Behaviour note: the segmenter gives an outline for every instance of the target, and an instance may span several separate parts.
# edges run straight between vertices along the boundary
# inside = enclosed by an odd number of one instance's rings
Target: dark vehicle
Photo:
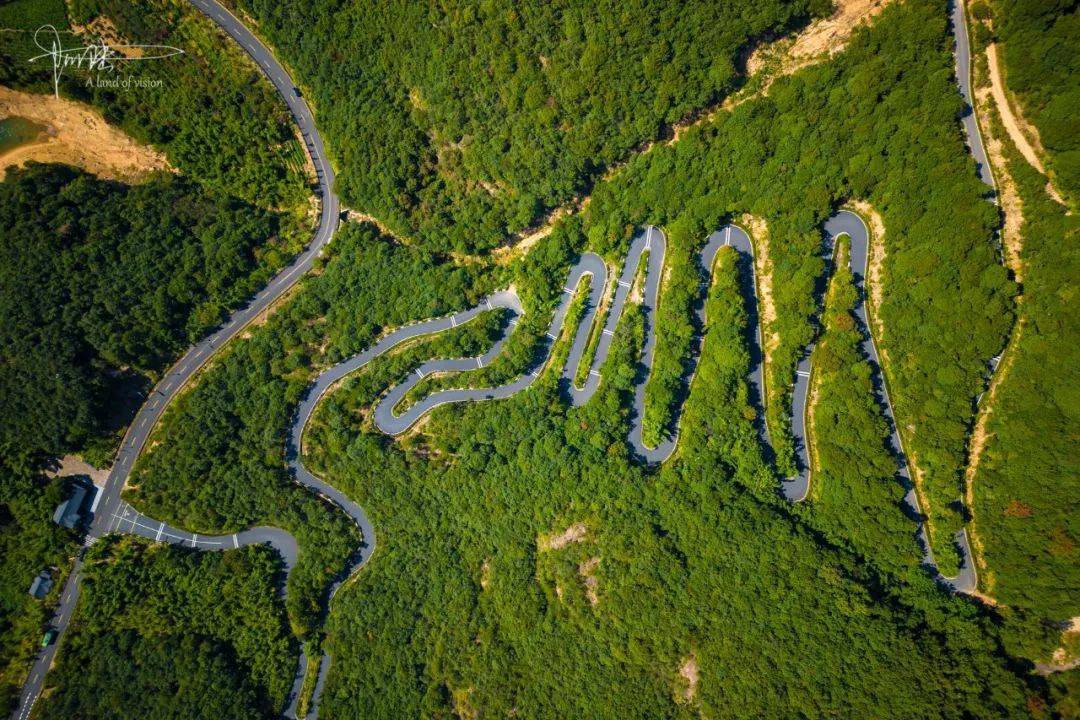
[[[293,93],[296,98],[298,98],[302,97],[301,91],[296,87],[294,86],[292,89]]]
[[[45,633],[42,639],[41,643],[41,647],[45,648],[52,644],[57,636],[57,632],[54,628],[49,628]]]

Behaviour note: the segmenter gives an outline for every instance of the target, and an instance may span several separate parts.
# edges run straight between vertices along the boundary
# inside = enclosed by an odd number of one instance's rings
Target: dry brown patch
[[[777,314],[773,292],[773,265],[771,260],[770,239],[767,222],[764,218],[744,213],[738,220],[738,224],[743,226],[748,230],[754,250],[755,276],[759,301],[760,323],[762,327],[764,364],[766,370],[770,364],[771,355],[779,345],[780,339],[776,326]]]
[[[855,29],[867,23],[894,0],[834,0],[835,11],[830,17],[814,21],[804,30],[792,37],[762,47],[752,52],[747,62],[747,75],[753,75],[760,72],[770,73],[771,77],[766,79],[766,87],[777,77],[790,74],[809,65],[827,60],[843,50]]]
[[[1018,189],[1007,164],[1003,139],[998,135],[993,124],[983,121],[980,125],[980,129],[997,188],[998,200],[1004,216],[1002,243],[1006,264],[1013,272],[1017,281],[1021,281],[1024,275],[1024,269],[1021,258],[1023,246],[1022,229],[1024,221],[1023,205]],[[980,70],[976,69],[973,73],[975,109],[979,118],[989,118],[996,108],[1003,125],[1007,125],[1000,105],[996,102],[989,81]]]
[[[595,575],[596,570],[601,561],[601,557],[592,557],[579,564],[578,572],[585,586],[585,593],[591,605],[595,606],[599,603],[599,598],[597,593],[598,583],[598,579]]]
[[[0,86],[0,117],[18,116],[47,127],[46,135],[39,141],[17,147],[0,156],[0,168],[22,165],[29,161],[75,165],[101,177],[135,183],[154,171],[173,171],[164,155],[149,146],[141,145],[118,129],[108,124],[97,110],[85,104],[49,95],[26,93]]]
[[[996,43],[990,43],[986,50],[986,55],[989,73],[990,92],[1006,131],[1016,148],[1029,164],[1040,173],[1048,176],[1046,192],[1056,202],[1065,206],[1065,201],[1053,184],[1040,157],[1046,152],[1042,147],[1037,129],[1025,120],[1021,112],[1015,109],[1010,101],[999,65]]]
[[[456,715],[462,720],[474,720],[479,717],[479,711],[470,703],[470,697],[474,690],[473,686],[468,688],[452,689],[451,691],[453,710]]]
[[[691,653],[683,662],[679,669],[679,675],[685,683],[685,686],[680,688],[680,691],[677,697],[684,702],[690,702],[695,698],[700,676],[698,663],[695,654]]]
[[[538,548],[541,552],[561,549],[572,543],[577,543],[584,542],[588,533],[588,529],[585,524],[580,522],[570,525],[567,529],[561,533],[553,535],[542,535],[538,537],[537,544]]]

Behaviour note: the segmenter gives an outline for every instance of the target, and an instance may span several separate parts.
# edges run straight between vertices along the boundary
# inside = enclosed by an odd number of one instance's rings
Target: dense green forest
[[[994,37],[1002,42],[1007,88],[1019,98],[1025,118],[1034,124],[1042,144],[1047,152],[1047,166],[1058,187],[1075,211],[1080,208],[1080,135],[1077,131],[1077,118],[1080,114],[1080,2],[1072,0],[991,0]],[[972,5],[972,13],[987,16],[986,6]]]
[[[285,703],[296,667],[296,648],[274,593],[282,564],[275,551],[254,546],[225,553],[203,553],[124,537],[96,543],[87,555],[77,622],[65,640],[64,652],[49,682],[58,688],[43,700],[41,717],[49,719],[90,718],[137,718],[151,720],[272,718]]]
[[[3,360],[0,366],[0,446],[51,454],[82,447],[116,430],[124,420],[126,395],[144,393],[145,376],[159,372],[181,351],[224,318],[225,312],[266,282],[269,272],[296,248],[280,237],[282,217],[234,199],[206,195],[201,188],[182,178],[164,174],[135,187],[103,180],[71,167],[34,164],[0,184],[0,289],[0,343]],[[108,462],[110,440],[90,456],[99,463]]]
[[[828,0],[674,4],[652,0],[630,3],[569,0],[521,5],[510,1],[436,3],[245,0],[239,4],[257,20],[259,28],[299,74],[312,98],[338,170],[337,188],[345,203],[375,214],[399,233],[416,236],[437,250],[493,248],[509,234],[534,224],[545,210],[564,203],[586,190],[601,172],[636,147],[663,134],[671,124],[718,101],[740,83],[739,54],[756,40],[788,30],[829,11]]]
[[[46,604],[28,595],[31,580],[44,569],[54,567],[53,578],[58,581],[67,568],[69,555],[76,544],[75,534],[48,521],[55,507],[65,496],[64,482],[58,479],[49,479],[39,474],[33,458],[6,445],[0,452],[0,712],[6,712],[16,698],[28,665],[39,648],[40,630],[47,616]],[[51,604],[60,591],[58,582],[47,601]]]
[[[723,253],[707,307],[706,347],[685,411],[676,458],[654,475],[629,462],[624,427],[642,318],[628,312],[598,394],[583,408],[569,411],[550,372],[533,389],[509,401],[438,409],[422,430],[397,443],[370,429],[365,413],[373,400],[410,361],[485,347],[495,319],[381,358],[321,406],[305,444],[309,463],[367,508],[379,532],[379,551],[369,567],[335,598],[327,642],[335,659],[321,709],[326,716],[435,714],[471,708],[518,710],[532,717],[722,714],[733,707],[748,715],[1019,716],[1058,697],[1020,677],[1003,657],[1003,643],[1016,648],[1011,621],[945,595],[918,566],[914,523],[903,515],[882,447],[883,418],[868,393],[871,379],[865,363],[839,367],[857,349],[849,318],[851,280],[839,274],[824,317],[827,372],[821,376],[822,422],[851,413],[845,431],[819,446],[821,490],[808,507],[792,508],[775,497],[777,478],[759,444],[746,393],[746,329],[733,256]],[[887,11],[835,61],[777,82],[772,93],[637,161],[597,191],[583,221],[571,218],[511,268],[459,267],[416,246],[395,245],[364,226],[345,225],[326,264],[268,323],[228,350],[170,413],[137,473],[133,499],[147,512],[197,529],[230,530],[256,521],[281,523],[282,446],[291,408],[317,369],[368,346],[381,329],[467,307],[493,287],[514,283],[527,307],[502,374],[520,371],[548,320],[573,255],[588,246],[617,262],[636,227],[654,221],[668,231],[670,259],[663,297],[659,364],[679,372],[687,354],[689,315],[667,300],[676,283],[697,287],[696,246],[729,216],[749,211],[770,224],[781,342],[770,373],[772,438],[784,438],[786,393],[795,358],[814,330],[813,288],[823,274],[820,224],[845,197],[869,198],[886,220],[886,364],[901,422],[915,424],[913,450],[927,463],[931,519],[948,538],[947,506],[958,497],[965,431],[986,367],[1008,328],[1012,287],[998,264],[991,239],[995,218],[963,146],[943,3],[915,0]],[[539,541],[580,522],[585,541],[543,552]],[[703,678],[687,702],[678,669],[692,656]],[[877,503],[878,524],[864,523],[864,509]],[[852,461],[862,456],[879,458],[871,468]],[[491,368],[456,379],[470,384]]]
[[[480,296],[468,271],[443,263],[426,252],[397,246],[377,238],[369,226],[344,225],[333,242],[336,260],[304,282],[305,291],[275,314],[249,340],[236,343],[202,375],[197,385],[171,405],[156,432],[161,444],[139,460],[128,498],[154,516],[199,533],[231,532],[257,524],[269,524],[289,530],[301,543],[300,565],[289,576],[288,610],[295,629],[305,635],[317,627],[326,588],[360,541],[350,521],[289,479],[282,458],[285,431],[299,397],[313,376],[313,365],[339,360],[366,347],[384,327],[403,324],[408,320],[442,314]]]
[[[597,188],[585,213],[585,233],[605,257],[620,257],[634,227],[648,222],[669,228],[670,265],[661,297],[655,377],[678,377],[685,366],[692,331],[687,307],[700,273],[679,243],[700,241],[726,218],[747,211],[768,221],[779,344],[767,369],[768,402],[766,410],[780,473],[792,472],[788,414],[795,363],[817,328],[814,290],[823,272],[821,224],[839,202],[852,197],[869,200],[885,221],[882,306],[875,309],[885,326],[880,344],[904,442],[919,475],[937,557],[946,575],[954,573],[958,559],[950,535],[964,520],[958,504],[973,401],[983,389],[989,358],[999,352],[1011,322],[1013,285],[998,262],[992,238],[997,220],[993,206],[985,201],[956,119],[961,109],[952,74],[951,41],[940,2],[919,2],[885,10],[873,30],[858,32],[847,50],[834,61],[776,81],[768,97],[741,105],[712,124],[688,130],[678,142],[631,161],[625,171]],[[668,390],[659,405],[671,408],[674,395]],[[677,222],[691,230],[675,232]]]
[[[167,413],[126,497],[149,514],[198,532],[228,532],[257,523],[285,527],[301,541],[301,562],[288,578],[287,622],[273,596],[281,565],[267,549],[200,554],[120,539],[95,544],[75,629],[60,659],[43,717],[188,717],[194,705],[208,717],[265,717],[280,709],[294,665],[292,632],[324,641],[333,656],[322,716],[725,717],[1076,717],[1076,673],[1047,680],[1031,676],[1024,660],[1047,647],[1041,619],[948,596],[919,566],[914,524],[901,510],[869,367],[859,355],[851,276],[840,265],[820,313],[813,298],[823,279],[820,224],[843,200],[866,198],[885,218],[884,366],[908,448],[921,469],[937,554],[948,574],[971,406],[1009,326],[1015,289],[998,264],[991,238],[996,219],[964,151],[943,1],[910,0],[888,10],[837,59],[777,82],[771,92],[641,158],[598,187],[586,214],[566,220],[511,268],[456,264],[438,250],[487,248],[577,192],[630,148],[736,86],[735,55],[748,38],[803,22],[815,6],[711,7],[700,17],[673,9],[345,8],[251,3],[262,27],[306,78],[342,165],[342,194],[424,242],[401,246],[366,225],[345,224],[316,270],[270,319],[224,351]],[[427,381],[422,390],[513,378],[534,355],[573,256],[587,247],[618,263],[632,234],[646,222],[662,225],[670,238],[656,364],[649,388],[648,433],[669,432],[693,333],[688,306],[701,290],[695,252],[709,231],[747,211],[769,222],[780,345],[770,366],[767,419],[778,454],[775,466],[759,440],[747,385],[746,267],[729,251],[719,253],[706,300],[705,346],[683,415],[678,451],[657,473],[632,463],[624,437],[643,330],[642,315],[631,307],[619,325],[600,391],[584,408],[569,409],[557,384],[557,360],[533,388],[508,401],[441,408],[418,431],[397,442],[371,429],[367,416],[374,398],[424,358],[473,354],[488,347],[506,319],[500,312],[380,358],[323,403],[308,434],[308,463],[368,510],[380,536],[376,556],[326,613],[326,590],[359,540],[344,516],[289,480],[281,455],[292,411],[316,371],[369,346],[385,328],[471,306],[492,288],[514,284],[528,311],[498,363],[479,372]],[[284,220],[231,199],[209,211],[186,178],[155,178],[145,193],[65,169],[37,167],[19,176],[59,177],[54,193],[0,188],[0,201],[61,204],[25,227],[31,269],[2,282],[4,288],[40,283],[55,297],[103,310],[10,317],[42,334],[79,342],[97,362],[64,384],[89,388],[107,367],[152,368],[161,347],[182,347],[248,277],[237,264],[218,265],[190,223],[173,228],[173,205],[189,202],[247,255]],[[40,250],[69,237],[57,214],[96,243],[92,258],[171,237],[199,289],[221,270],[220,298],[150,281],[154,268],[104,268],[90,280]],[[811,501],[794,508],[776,496],[777,484],[792,462],[786,412],[795,360],[820,324],[814,445],[819,464]],[[5,494],[3,528],[54,497],[57,487],[26,478]],[[1046,522],[986,527],[1004,542],[1036,543],[1064,514]],[[1067,265],[1046,254],[1045,295],[1067,306]],[[156,218],[144,235],[108,232],[127,207]],[[91,402],[41,424],[57,438],[96,411]],[[1043,333],[1042,368],[1070,327],[1064,315]],[[1019,604],[1057,604],[1054,574]],[[1055,378],[1062,413],[1039,422],[1068,427],[1069,384]],[[72,186],[114,213],[61,205]],[[66,538],[39,536],[33,562],[58,552]],[[1005,459],[1032,439],[999,431]],[[163,304],[126,305],[142,286]],[[612,44],[604,12],[629,33]],[[999,469],[1005,486],[1024,487],[1014,468]],[[340,57],[324,54],[326,36],[340,39]],[[1012,416],[1035,412],[1025,391]],[[134,288],[107,290],[130,273]],[[1053,559],[1071,573],[1075,555]],[[368,97],[360,111],[342,98]],[[190,169],[206,186],[212,171]]]
[[[0,45],[0,84],[43,93],[54,91],[51,65],[47,62],[28,63],[28,59],[43,52],[33,43],[33,31],[48,22],[59,30],[65,48],[102,38],[100,21],[114,29],[124,43],[168,45],[182,49],[184,54],[153,62],[121,62],[114,74],[161,83],[153,88],[119,89],[86,84],[96,73],[84,69],[66,68],[60,87],[61,94],[99,107],[107,120],[135,138],[164,150],[172,164],[183,174],[204,184],[208,190],[232,195],[259,206],[304,210],[308,196],[305,156],[284,103],[242,50],[188,3],[175,0],[49,0],[17,0],[0,5]],[[70,34],[71,23],[83,26],[78,37]]]
[[[1076,340],[1080,331],[1080,314],[1075,301],[1076,279],[1080,273],[1080,220],[1048,197],[1043,176],[1029,166],[1011,144],[1006,147],[1006,161],[1023,203],[1023,236],[1024,298],[1021,306],[1019,338],[1006,352],[1011,366],[996,394],[987,430],[989,438],[974,483],[975,525],[987,567],[982,580],[985,589],[1004,604],[1030,608],[1057,622],[1080,614],[1076,588],[1080,586],[1080,460],[1072,448],[1080,432],[1080,352]],[[995,116],[998,136],[1005,135]]]

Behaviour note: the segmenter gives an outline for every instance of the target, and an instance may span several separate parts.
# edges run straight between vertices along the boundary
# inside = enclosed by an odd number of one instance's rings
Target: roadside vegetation
[[[808,504],[801,516],[809,523],[826,531],[830,540],[894,572],[918,572],[919,548],[913,540],[913,522],[902,510],[904,491],[897,478],[897,463],[888,449],[889,428],[876,392],[873,370],[861,347],[865,332],[853,311],[859,295],[849,266],[850,242],[842,238],[824,308],[822,337],[814,350],[808,446],[814,463]]]
[[[65,48],[104,40],[111,45],[143,44],[166,45],[182,49],[184,54],[150,62],[120,62],[114,72],[66,68],[60,86],[61,95],[99,107],[107,119],[136,139],[164,151],[173,166],[212,193],[230,195],[266,208],[288,209],[305,212],[309,194],[304,152],[284,103],[242,50],[193,7],[179,0],[71,0],[15,0],[0,7],[0,26],[10,31],[0,33],[0,84],[41,93],[53,93],[52,65],[49,57],[31,64],[27,60],[44,52],[33,43],[34,31],[46,22],[56,27]],[[99,86],[93,79],[116,77],[161,82],[155,87],[119,89]]]
[[[104,40],[112,45],[161,44],[182,47],[184,54],[160,61],[122,63],[115,74],[162,82],[158,87],[115,89],[86,86],[88,77],[109,74],[66,68],[60,87],[62,97],[81,101],[134,139],[165,153],[174,172],[152,173],[137,185],[107,181],[74,167],[36,164],[8,174],[0,189],[0,356],[0,535],[4,562],[0,594],[0,711],[6,713],[25,677],[78,542],[75,535],[51,523],[53,509],[63,496],[62,483],[42,474],[51,458],[77,452],[97,467],[108,467],[125,426],[155,379],[186,348],[271,277],[307,240],[310,191],[304,155],[283,102],[244,55],[189,4],[177,1],[17,0],[0,4],[0,84],[32,93],[53,93],[51,60],[27,61],[43,51],[33,43],[33,31],[45,24],[55,25],[65,48]],[[26,594],[33,577],[46,567],[55,567],[53,595],[42,602]],[[339,544],[355,540],[320,511],[309,514],[334,528]],[[157,653],[174,650],[138,641],[138,648]],[[100,716],[77,703],[69,715]],[[83,121],[75,115],[54,118],[58,124]],[[111,649],[121,656],[135,646],[120,644]],[[191,652],[218,652],[198,642]]]
[[[0,712],[8,713],[16,700],[28,667],[40,646],[42,627],[60,592],[60,583],[69,563],[69,556],[78,543],[73,533],[49,521],[57,504],[65,497],[64,481],[44,476],[32,457],[5,446],[0,455]],[[32,598],[28,592],[32,580],[44,569],[53,569],[54,588],[44,603]]]
[[[378,237],[371,226],[344,225],[333,242],[333,259],[323,270],[304,280],[297,296],[268,319],[267,325],[251,329],[251,336],[230,346],[166,412],[148,450],[137,464],[127,496],[143,512],[199,533],[226,533],[266,523],[287,530],[297,538],[301,549],[300,561],[289,577],[287,604],[291,622],[298,635],[305,636],[319,628],[327,588],[361,541],[347,517],[290,480],[283,460],[284,438],[296,405],[318,368],[365,349],[383,329],[459,309],[459,303],[480,297],[468,270],[443,263],[426,252],[396,245]]]
[[[1076,120],[1080,113],[1080,4],[1072,0],[1049,2],[1042,0],[979,0],[972,4],[970,11],[978,19],[993,18],[992,32],[979,24],[976,33],[981,41],[993,39],[1002,43],[1006,89],[1018,99],[1024,117],[1035,129],[1025,128],[1026,134],[1033,137],[1044,154],[1049,174],[1074,211],[1080,210],[1080,134],[1076,129]]]
[[[987,569],[983,587],[1002,603],[1034,610],[1057,622],[1080,614],[1075,588],[1080,587],[1080,531],[1076,519],[1080,513],[1080,462],[1072,446],[1079,434],[1080,351],[1075,340],[1080,332],[1080,314],[1074,301],[1076,279],[1080,274],[1080,220],[1048,197],[1044,177],[1027,164],[1011,145],[1006,145],[1006,161],[1024,206],[1023,236],[1024,296],[1019,321],[1024,323],[1017,343],[1009,349],[1011,368],[993,398],[994,405],[988,419],[986,445],[973,482],[975,520]]]
[[[750,38],[797,23],[819,8],[761,6],[755,19],[691,15],[647,33],[649,10],[619,9],[636,41],[623,47],[590,20],[599,10],[509,12],[505,8],[343,10],[252,1],[247,6],[308,83],[339,161],[344,198],[420,240],[401,245],[367,225],[344,224],[323,262],[271,316],[221,353],[168,411],[135,472],[126,498],[152,516],[198,532],[230,532],[255,524],[273,524],[297,535],[302,556],[287,585],[290,630],[329,649],[334,665],[319,708],[323,718],[512,715],[534,718],[723,716],[924,718],[1066,716],[1075,710],[1075,676],[1043,681],[1028,674],[1017,624],[1041,622],[949,596],[919,566],[914,524],[901,511],[868,365],[859,357],[850,274],[839,270],[824,301],[821,222],[852,197],[874,203],[886,223],[881,347],[901,429],[917,468],[938,558],[946,575],[956,568],[949,537],[963,517],[957,505],[973,402],[1008,330],[1015,288],[997,262],[992,240],[996,219],[963,144],[944,1],[912,0],[890,7],[835,60],[775,81],[769,95],[748,102],[640,158],[598,186],[585,213],[565,220],[509,267],[452,263],[439,251],[487,249],[588,185],[606,163],[736,84],[735,54]],[[385,329],[472,306],[494,288],[514,284],[527,309],[503,360],[479,372],[427,381],[427,389],[515,376],[534,357],[574,256],[587,247],[618,263],[636,230],[649,222],[666,228],[669,248],[647,420],[655,438],[670,430],[674,408],[685,407],[676,455],[656,472],[632,462],[625,435],[645,324],[637,305],[627,306],[593,400],[571,409],[559,393],[556,363],[527,391],[505,401],[441,407],[401,442],[373,430],[366,418],[373,398],[422,358],[484,349],[502,323],[498,313],[378,360],[321,404],[306,440],[306,463],[366,508],[379,534],[378,552],[326,611],[326,591],[359,541],[347,519],[287,477],[283,445],[297,402],[318,371],[369,346]],[[62,657],[47,717],[94,715],[128,689],[170,711],[177,672],[191,673],[218,716],[255,717],[281,708],[287,621],[272,612],[273,556],[262,549],[202,556],[125,540],[98,548],[74,640]],[[759,440],[747,384],[746,268],[722,250],[707,290],[705,342],[693,385],[680,386],[694,332],[688,306],[702,291],[696,251],[710,231],[745,212],[768,222],[778,343],[768,369],[767,423],[777,452],[776,466]],[[820,464],[810,505],[793,507],[777,496],[778,477],[792,470],[788,409],[795,362],[821,325],[816,436]],[[718,68],[708,82],[655,50],[669,31]],[[239,615],[196,617],[216,602],[201,590],[204,573],[214,593],[252,598],[254,625],[238,627]],[[540,76],[580,75],[584,60],[600,63],[577,91]],[[155,615],[157,593],[175,602],[175,632]],[[240,590],[214,585],[219,575],[242,575],[253,567]],[[254,657],[249,643],[258,627],[272,652]],[[664,80],[671,82],[635,93],[635,75]],[[702,43],[704,26],[731,35],[726,42]],[[535,29],[548,25],[567,30],[557,42]],[[180,651],[187,665],[164,668],[165,657]],[[573,101],[576,93],[604,98],[596,107]],[[447,60],[430,61],[434,47],[447,47]],[[630,55],[604,56],[602,42]],[[327,61],[325,37],[341,49]]]
[[[376,215],[398,234],[413,236],[435,250],[470,252],[492,248],[588,189],[607,167],[641,145],[665,135],[670,125],[718,102],[741,83],[740,54],[761,39],[799,27],[830,10],[827,0],[765,1],[750,3],[674,5],[653,0],[637,3],[564,1],[520,6],[506,0],[490,3],[350,3],[244,0],[238,4],[254,17],[260,30],[298,72],[314,102],[338,172],[337,188],[345,203]]]
[[[879,209],[889,230],[884,239],[883,304],[876,309],[884,330],[878,341],[904,443],[916,471],[936,557],[946,575],[955,574],[959,558],[950,538],[962,524],[961,483],[974,398],[983,390],[988,360],[999,352],[1011,324],[1013,285],[998,262],[992,234],[998,221],[967,153],[957,118],[961,106],[952,75],[951,41],[942,4],[934,0],[887,7],[871,29],[855,31],[847,50],[832,61],[777,80],[766,97],[745,103],[704,126],[688,130],[677,143],[631,161],[615,178],[598,186],[584,215],[586,236],[605,257],[620,257],[634,228],[649,222],[669,229],[669,269],[661,299],[654,378],[680,377],[688,361],[691,318],[684,308],[688,293],[677,288],[695,288],[700,272],[680,243],[700,244],[711,230],[746,212],[766,219],[770,235],[771,281],[777,316],[770,330],[779,337],[768,366],[766,415],[780,475],[794,475],[790,433],[790,395],[796,362],[818,328],[818,302],[824,269],[821,223],[846,199],[865,199]],[[649,384],[657,407],[674,408],[678,384]]]
[[[48,681],[57,688],[41,701],[40,717],[50,720],[77,718],[165,720],[234,718],[239,720],[273,718],[285,704],[296,668],[296,647],[274,592],[282,569],[279,556],[268,548],[250,547],[228,552],[199,552],[132,538],[112,538],[96,543],[87,554],[77,622],[65,639],[64,651]]]

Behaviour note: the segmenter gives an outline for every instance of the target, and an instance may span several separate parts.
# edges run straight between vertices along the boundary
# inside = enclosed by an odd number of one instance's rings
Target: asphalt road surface
[[[890,449],[897,462],[897,476],[906,491],[905,500],[909,515],[919,520],[917,535],[924,554],[923,562],[941,583],[957,592],[972,593],[977,587],[977,576],[965,528],[956,532],[953,539],[961,553],[961,569],[956,577],[945,577],[938,571],[928,539],[924,520],[897,428],[891,403],[880,365],[878,353],[870,329],[865,302],[865,283],[869,257],[869,232],[863,221],[856,213],[841,211],[829,218],[824,227],[824,251],[831,264],[838,237],[848,236],[850,244],[850,266],[858,295],[854,311],[859,320],[863,337],[862,350],[872,368],[877,398],[884,411],[890,430]],[[791,502],[802,502],[808,495],[812,475],[806,428],[809,389],[812,371],[812,354],[815,343],[810,343],[798,365],[795,386],[792,395],[792,430],[799,469],[798,475],[783,482],[782,493]]]
[[[318,228],[309,246],[242,308],[233,313],[218,330],[189,349],[167,372],[135,416],[122,443],[112,469],[100,494],[88,533],[87,545],[108,532],[131,532],[153,539],[207,550],[222,550],[250,544],[268,543],[281,552],[288,568],[296,562],[296,542],[288,533],[274,528],[255,528],[233,535],[211,538],[181,531],[140,515],[121,500],[121,493],[137,457],[145,445],[152,429],[168,404],[214,353],[263,312],[309,270],[335,232],[340,212],[339,202],[333,191],[333,173],[310,111],[304,100],[293,92],[294,85],[285,70],[241,22],[214,0],[191,0],[192,4],[208,16],[245,49],[277,89],[300,129],[306,149],[314,165],[322,203]],[[47,672],[68,627],[79,590],[81,564],[77,562],[67,580],[51,624],[58,634],[57,640],[39,654],[31,670],[12,719],[25,720],[39,695]],[[355,518],[362,515],[362,510],[350,503],[344,509]],[[371,527],[364,519],[361,530]]]
[[[445,390],[432,393],[396,415],[395,407],[422,379],[433,373],[473,371],[487,366],[496,358],[522,315],[520,299],[511,291],[497,292],[474,308],[445,317],[405,326],[390,333],[369,349],[323,372],[301,405],[297,423],[293,427],[290,444],[293,449],[301,447],[303,429],[320,397],[335,383],[398,344],[417,337],[445,331],[468,322],[483,312],[501,307],[512,314],[505,332],[484,355],[478,357],[432,360],[422,364],[402,382],[389,390],[374,407],[374,424],[383,432],[394,436],[404,432],[434,408],[444,404],[509,398],[532,384],[548,362],[555,339],[560,336],[578,284],[584,279],[590,284],[586,308],[570,348],[561,377],[570,405],[580,406],[589,401],[599,387],[603,365],[643,257],[648,256],[642,304],[645,315],[646,334],[641,360],[646,372],[637,383],[631,414],[631,425],[628,440],[639,459],[647,463],[662,463],[675,449],[678,427],[655,447],[648,447],[642,440],[644,390],[655,352],[655,317],[666,244],[662,231],[650,226],[633,239],[597,344],[584,384],[579,387],[574,382],[586,350],[601,300],[607,289],[607,268],[600,256],[585,253],[570,269],[563,293],[537,355],[539,359],[514,381],[497,387]],[[748,258],[746,264],[753,271],[752,248],[749,236],[740,228],[729,225],[712,234],[698,257],[704,283],[710,277],[717,250],[729,244]],[[750,337],[755,361],[749,376],[759,399],[763,396],[759,330]],[[703,337],[698,333],[690,369],[684,379],[687,388],[692,378]],[[697,329],[704,327],[704,292],[696,308]],[[756,299],[751,291],[748,301],[756,308]]]
[[[240,21],[214,0],[189,0],[242,46],[278,90],[298,125],[315,168],[322,204],[319,225],[310,245],[244,307],[236,311],[217,331],[192,347],[163,377],[132,421],[99,499],[87,537],[87,545],[108,532],[132,533],[158,541],[209,550],[223,550],[253,544],[269,544],[282,554],[287,570],[295,566],[298,551],[295,539],[278,528],[260,527],[225,536],[204,536],[183,531],[141,515],[119,497],[137,458],[165,407],[212,355],[282,295],[308,271],[336,230],[341,205],[333,192],[333,173],[310,111],[288,75],[272,54]],[[570,402],[576,406],[588,401],[599,386],[600,371],[642,255],[649,251],[643,302],[647,333],[641,361],[647,372],[636,384],[629,441],[641,460],[651,463],[663,462],[675,448],[678,431],[678,413],[671,433],[655,448],[646,447],[641,439],[645,381],[655,352],[655,311],[665,243],[662,233],[650,227],[633,242],[584,386],[577,388],[573,379],[584,354],[606,282],[606,269],[600,257],[585,254],[571,270],[566,293],[553,318],[540,363],[512,383],[497,388],[437,391],[396,416],[393,408],[424,375],[444,370],[456,371],[484,367],[500,353],[506,334],[483,357],[425,362],[414,376],[392,389],[375,410],[377,427],[392,435],[403,431],[440,404],[508,397],[528,387],[539,374],[561,329],[575,286],[585,276],[591,284],[587,311],[575,336],[563,374]],[[364,541],[341,578],[349,578],[370,558],[375,546],[375,533],[361,507],[311,473],[301,464],[300,453],[303,431],[319,399],[333,383],[406,339],[449,329],[489,309],[488,301],[478,308],[393,331],[371,349],[321,374],[298,409],[285,451],[295,480],[332,500],[356,521]],[[39,653],[25,684],[12,720],[26,720],[39,695],[47,672],[62,641],[78,599],[81,563],[78,559],[63,588],[51,625],[59,633],[56,641]],[[955,1],[950,8],[956,39],[956,64],[959,89],[969,107],[961,120],[981,179],[992,188],[994,183],[971,105],[969,45],[963,7]],[[795,501],[805,497],[811,479],[803,423],[810,367],[809,348],[797,374],[792,418],[802,473],[784,484],[784,495]],[[840,233],[852,237],[852,261],[861,289],[865,270],[865,227],[855,215],[840,213],[826,224],[827,249]],[[698,259],[707,277],[718,247],[728,243],[745,256],[752,256],[752,246],[744,231],[730,225],[712,234]],[[977,582],[965,530],[955,536],[964,558],[958,578],[938,578],[958,592],[973,592]],[[879,392],[893,428],[893,443],[911,511],[921,517],[884,385]],[[750,381],[760,407],[763,392],[759,328],[749,340],[752,358]],[[503,292],[489,297],[490,309],[506,307],[517,321],[522,307],[514,294]],[[296,699],[308,661],[302,649],[287,717],[295,717]],[[310,717],[317,717],[317,704],[330,662],[325,653],[319,662],[319,672]],[[873,340],[867,332],[863,347],[880,377]],[[757,328],[756,296],[744,292],[753,327]],[[699,334],[686,384],[692,379],[702,340]],[[923,526],[919,532],[929,566],[934,564]],[[705,321],[703,299],[695,310],[699,330]],[[858,311],[866,328],[865,309],[860,305]],[[861,254],[857,254],[858,237],[863,237]],[[340,581],[330,590],[332,600]]]

